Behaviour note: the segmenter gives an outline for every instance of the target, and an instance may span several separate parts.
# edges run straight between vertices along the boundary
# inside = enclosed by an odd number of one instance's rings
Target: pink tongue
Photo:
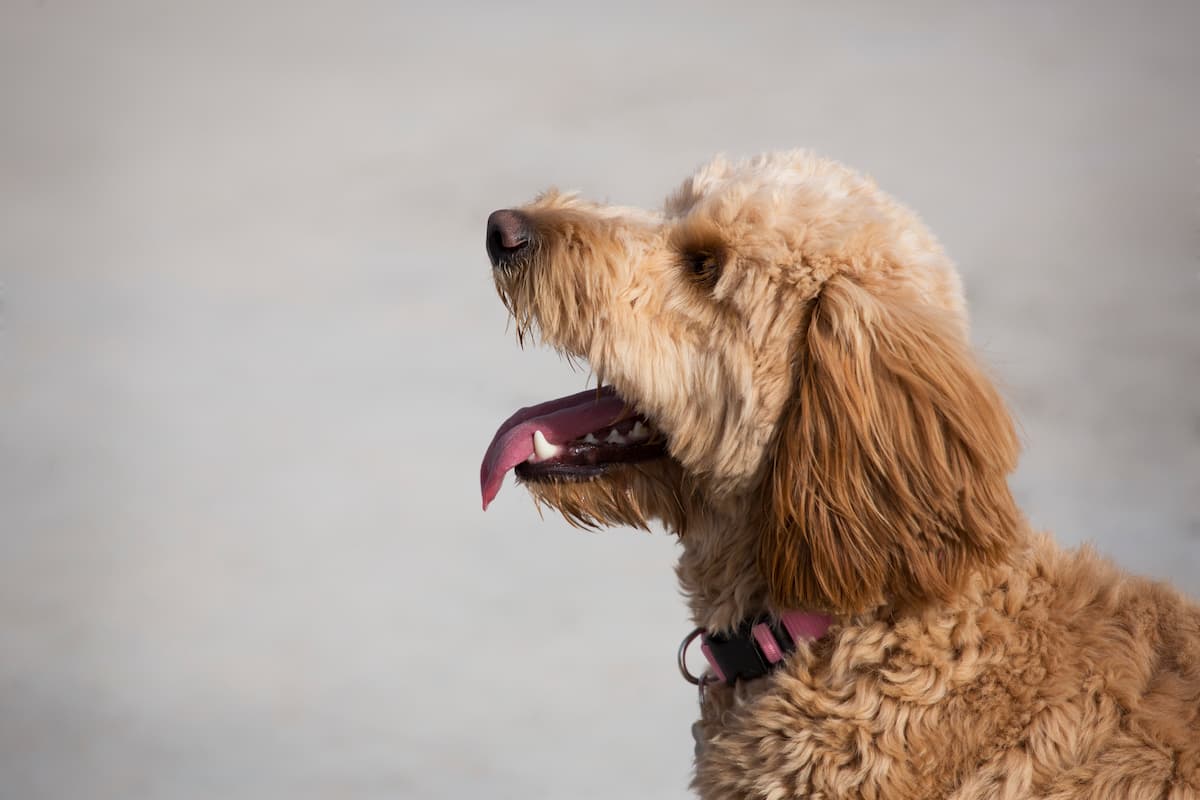
[[[593,389],[519,410],[500,426],[485,454],[480,472],[483,507],[484,511],[498,493],[505,474],[518,464],[528,459],[534,452],[532,436],[538,429],[551,444],[562,444],[613,423],[627,406],[624,401],[609,386],[598,390]]]

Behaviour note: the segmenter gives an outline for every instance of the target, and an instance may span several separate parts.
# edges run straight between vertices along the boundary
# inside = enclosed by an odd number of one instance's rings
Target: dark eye
[[[684,254],[687,276],[693,283],[707,290],[711,290],[719,279],[725,259],[723,252],[716,250],[700,250],[689,252]]]

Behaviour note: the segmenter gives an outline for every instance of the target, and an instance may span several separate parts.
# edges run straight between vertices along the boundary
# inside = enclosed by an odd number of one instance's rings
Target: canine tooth
[[[636,421],[634,426],[629,435],[632,440],[639,441],[648,438],[649,432],[645,426],[640,421]]]
[[[593,433],[588,433],[583,440],[586,443],[593,444],[597,444],[599,443]]]
[[[607,443],[620,444],[626,444],[626,439],[614,428],[605,440]]]
[[[535,456],[538,461],[542,461],[556,456],[560,451],[559,447],[548,442],[540,430],[536,430],[533,435],[533,443]]]

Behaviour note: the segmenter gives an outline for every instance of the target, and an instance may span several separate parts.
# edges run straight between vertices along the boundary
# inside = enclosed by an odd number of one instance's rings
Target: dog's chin
[[[585,528],[630,526],[647,529],[652,521],[658,521],[671,530],[682,534],[686,515],[684,505],[691,493],[685,490],[686,478],[679,463],[667,455],[631,463],[607,463],[588,468],[577,467],[556,469],[528,465],[516,470],[517,479],[530,493],[537,504],[551,507],[563,515],[571,524]]]

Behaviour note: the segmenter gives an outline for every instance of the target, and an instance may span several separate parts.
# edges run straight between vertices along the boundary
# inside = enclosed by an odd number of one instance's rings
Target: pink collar
[[[678,660],[681,672],[690,683],[701,685],[706,681],[691,674],[686,667],[685,658],[687,648],[698,635],[701,639],[701,649],[716,680],[727,685],[764,676],[772,670],[803,642],[813,641],[824,636],[832,624],[832,617],[820,613],[795,610],[782,613],[778,618],[765,615],[745,621],[731,633],[710,633],[702,628],[697,628],[686,637],[679,648]]]

